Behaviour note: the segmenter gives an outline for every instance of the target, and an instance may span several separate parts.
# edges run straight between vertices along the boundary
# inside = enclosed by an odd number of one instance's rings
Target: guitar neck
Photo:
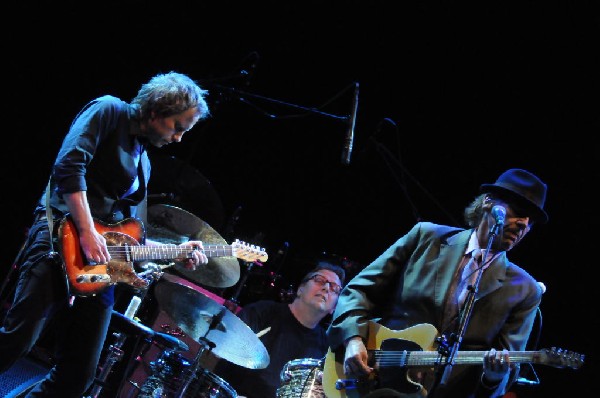
[[[388,365],[399,366],[432,366],[439,362],[440,358],[438,353],[434,351],[378,351],[375,355],[377,362],[384,366]],[[486,351],[458,351],[454,358],[455,365],[464,365],[479,364],[483,363],[483,359]],[[510,351],[509,356],[511,363],[527,363],[536,362],[540,354],[534,351]]]
[[[552,349],[547,349],[536,351],[510,351],[508,352],[511,363],[530,363],[546,365],[558,368],[568,367],[576,369],[582,365],[584,357],[583,355],[553,347]],[[432,366],[439,363],[440,355],[435,351],[396,351],[374,350],[372,354],[376,362],[381,366]],[[454,359],[454,363],[460,365],[482,364],[485,355],[487,351],[458,351]]]
[[[145,246],[109,246],[108,248],[112,257],[116,258],[125,259],[128,261],[164,260],[178,258],[190,258],[192,249],[189,247],[183,247],[175,245],[147,245]],[[213,257],[234,256],[234,251],[232,245],[220,244],[203,244],[204,253],[208,258]]]

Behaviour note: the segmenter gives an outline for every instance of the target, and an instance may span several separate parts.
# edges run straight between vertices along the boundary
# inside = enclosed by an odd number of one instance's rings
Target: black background
[[[598,173],[596,169],[599,98],[598,9],[591,1],[468,2],[438,1],[253,2],[147,1],[138,0],[4,6],[2,30],[4,78],[3,157],[4,234],[3,271],[7,273],[31,221],[31,210],[45,186],[50,167],[71,120],[86,101],[107,93],[129,100],[154,73],[176,70],[190,75],[210,91],[211,118],[197,125],[180,143],[151,153],[155,162],[151,194],[173,193],[171,202],[187,208],[227,238],[238,238],[264,247],[272,258],[250,276],[241,296],[244,301],[275,296],[321,257],[334,258],[352,272],[371,261],[420,219],[462,226],[462,209],[474,198],[480,183],[492,183],[505,168],[527,168],[548,182],[548,225],[536,225],[525,241],[509,255],[546,285],[540,349],[556,346],[587,355],[584,366],[576,371],[540,365],[535,367],[542,384],[518,392],[521,397],[584,396],[592,393],[598,328],[595,233]],[[349,166],[340,161],[352,102],[354,81],[361,84],[354,145]],[[287,243],[286,256],[275,254]],[[275,275],[275,288],[266,287]]]

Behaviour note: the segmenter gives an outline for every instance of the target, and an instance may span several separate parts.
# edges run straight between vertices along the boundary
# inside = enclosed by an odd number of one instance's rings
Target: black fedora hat
[[[547,186],[535,175],[523,169],[509,169],[500,175],[494,184],[482,184],[480,187],[480,192],[488,192],[492,193],[505,194],[512,198],[516,199],[526,210],[531,212],[531,217],[537,222],[547,223],[549,217],[544,208],[547,191]]]

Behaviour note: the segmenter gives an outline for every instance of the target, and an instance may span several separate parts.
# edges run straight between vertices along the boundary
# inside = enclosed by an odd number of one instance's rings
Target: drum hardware
[[[181,380],[181,375],[190,367],[190,362],[174,351],[168,350],[162,352],[160,356],[157,360],[150,362],[150,366],[152,373],[144,382],[140,388],[137,398],[149,398],[174,397]]]
[[[246,266],[246,272],[242,276],[235,291],[233,295],[230,299],[225,301],[223,305],[228,309],[234,313],[236,313],[240,310],[239,303],[239,297],[243,288],[244,287],[251,272],[255,264],[256,265],[262,266],[262,263],[258,262],[249,262],[243,261]]]
[[[124,314],[112,310],[111,324],[119,331],[112,333],[116,341],[108,347],[108,351],[104,358],[103,363],[99,366],[100,372],[94,381],[90,394],[87,398],[98,398],[107,380],[114,365],[122,359],[124,354],[122,348],[126,340],[128,335],[135,335],[144,337],[147,342],[154,342],[162,346],[174,350],[187,351],[189,348],[186,343],[177,338],[164,333],[157,332],[137,321],[134,318],[142,299],[137,296],[133,296]]]
[[[113,335],[116,339],[115,343],[109,346],[103,365],[100,366],[101,371],[97,378],[94,381],[94,385],[88,398],[95,398],[99,397],[101,391],[107,379],[114,364],[121,360],[124,353],[122,349],[121,349],[126,339],[126,335],[116,331]],[[125,313],[122,317],[128,320],[133,320],[133,318],[138,309],[141,302],[141,298],[137,296],[133,296],[129,304]],[[121,314],[113,310],[113,314]]]
[[[280,376],[281,385],[276,392],[276,398],[326,398],[322,385],[323,369],[324,361],[312,358],[303,358],[289,361],[284,366],[281,371]]]
[[[202,356],[207,349],[212,350],[216,347],[216,344],[207,339],[206,336],[220,324],[225,314],[228,310],[224,305],[218,314],[212,318],[212,319],[205,336],[202,336],[199,340],[200,346],[192,364],[189,368],[189,370],[184,373],[185,376],[184,381],[180,387],[176,396],[178,398],[182,398],[192,383],[193,380],[201,367],[200,363]]]
[[[194,373],[192,363],[187,360],[180,354],[173,351],[164,351],[156,361],[149,363],[153,373],[148,377],[139,390],[138,398],[171,398],[184,396],[188,398],[237,398],[237,392],[225,381],[218,376],[203,368],[198,368]],[[182,382],[187,381],[184,392]]]

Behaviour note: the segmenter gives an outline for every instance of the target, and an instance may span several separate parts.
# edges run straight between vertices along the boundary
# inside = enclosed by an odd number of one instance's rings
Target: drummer
[[[323,319],[334,312],[345,277],[345,269],[321,260],[316,267],[305,275],[298,286],[294,300],[290,304],[268,300],[261,300],[245,305],[238,315],[257,335],[267,350],[270,358],[269,365],[263,369],[248,369],[223,360],[219,361],[213,371],[232,385],[240,398],[275,398],[281,383],[280,374],[285,365],[291,360],[307,358],[321,359],[325,357],[328,348]]]

